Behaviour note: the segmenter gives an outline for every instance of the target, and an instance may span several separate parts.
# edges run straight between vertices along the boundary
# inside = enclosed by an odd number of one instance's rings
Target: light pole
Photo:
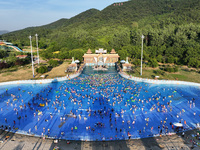
[[[143,45],[144,35],[142,35],[141,38],[142,38],[142,42],[141,55],[141,74],[139,75],[142,75],[142,65],[143,53]]]
[[[36,38],[37,51],[38,63],[39,66],[39,57],[38,44],[38,34],[35,34]]]
[[[29,36],[30,42],[31,51],[31,55],[32,67],[33,77],[34,79],[34,67],[33,62],[34,64],[33,60],[32,47],[32,43],[31,38],[33,37]]]

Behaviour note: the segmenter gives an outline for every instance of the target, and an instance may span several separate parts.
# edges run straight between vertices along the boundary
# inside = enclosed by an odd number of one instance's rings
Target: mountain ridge
[[[5,34],[10,32],[11,31],[5,30],[0,30],[0,35]]]
[[[112,37],[116,35],[121,30],[131,30],[134,28],[140,29],[144,34],[148,34],[148,30],[155,29],[163,29],[172,24],[178,26],[191,23],[196,24],[200,23],[200,10],[198,6],[200,6],[200,0],[142,0],[144,1],[136,0],[132,0],[130,1],[120,2],[124,4],[119,6],[114,5],[115,3],[112,4],[100,11],[96,9],[90,9],[83,12],[69,19],[64,18],[43,26],[35,27],[30,27],[22,30],[11,32],[7,34],[1,35],[1,37],[16,44],[20,42],[24,45],[28,45],[27,37],[36,33],[38,33],[41,40],[47,44],[47,47],[50,46],[51,42],[58,42],[60,48],[64,47],[68,47],[70,49],[84,47],[112,46]]]

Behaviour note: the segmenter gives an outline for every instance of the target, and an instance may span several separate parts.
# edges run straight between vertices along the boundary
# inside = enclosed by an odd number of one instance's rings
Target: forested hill
[[[46,48],[48,52],[60,51],[63,57],[70,57],[71,50],[78,49],[85,51],[89,48],[93,50],[96,48],[103,47],[109,50],[115,48],[120,54],[122,59],[127,53],[130,57],[139,58],[139,47],[141,43],[141,34],[145,34],[145,38],[144,42],[146,47],[145,55],[145,59],[149,59],[158,56],[163,59],[169,56],[173,56],[172,61],[178,63],[184,63],[193,66],[197,66],[194,64],[200,64],[200,60],[196,58],[199,54],[200,44],[200,0],[132,0],[119,3],[115,3],[107,7],[101,11],[95,9],[91,9],[77,15],[69,19],[62,19],[50,24],[44,26],[28,28],[23,30],[17,31],[2,35],[0,38],[14,43],[21,47],[29,44],[28,36],[37,33],[39,34],[39,44],[40,48]],[[49,55],[45,55],[46,58],[57,57],[61,57],[61,55],[55,54]]]
[[[79,14],[75,16],[70,19],[61,19],[57,21],[47,25],[41,27],[49,28],[47,29],[59,28],[65,26],[67,26],[74,23],[78,22],[78,23],[83,21],[88,18],[93,16],[99,12],[99,10],[95,9],[92,9],[88,10]]]

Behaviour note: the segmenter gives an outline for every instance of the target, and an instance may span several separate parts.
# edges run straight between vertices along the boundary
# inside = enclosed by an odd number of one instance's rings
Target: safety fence
[[[148,79],[144,78],[134,77],[130,75],[128,75],[124,72],[118,72],[121,76],[127,79],[136,81],[141,82],[149,83],[154,84],[175,84],[179,85],[177,84],[184,85],[196,86],[200,87],[200,84],[198,83],[190,82],[182,81],[166,80],[160,80]]]

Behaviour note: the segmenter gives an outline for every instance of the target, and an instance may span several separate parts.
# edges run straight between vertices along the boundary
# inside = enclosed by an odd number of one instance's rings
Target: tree
[[[189,58],[189,60],[188,65],[192,67],[196,67],[197,59],[195,58],[191,58],[193,57]]]
[[[56,60],[51,59],[51,60],[48,61],[48,62],[51,67],[55,67],[59,65],[58,61]]]
[[[0,69],[7,68],[8,68],[8,64],[4,62],[0,62]]]
[[[45,41],[41,39],[38,41],[38,45],[40,49],[46,49],[47,47],[47,45]]]
[[[125,60],[126,58],[127,56],[128,58],[128,54],[126,50],[119,50],[118,53],[120,57],[120,60]]]
[[[137,59],[136,58],[133,62],[134,65],[139,66],[141,65],[141,60]]]
[[[132,24],[132,28],[136,28],[137,30],[138,26],[138,23],[134,21]]]
[[[15,61],[15,65],[19,65],[20,66],[24,65],[23,60],[21,59],[19,59]]]
[[[167,59],[167,63],[174,63],[174,58],[171,54]]]
[[[163,56],[161,55],[159,55],[156,57],[158,62],[162,62],[163,60]]]
[[[138,58],[138,60],[141,56],[141,47],[137,46],[134,46],[130,44],[127,45],[122,48],[122,51],[125,51],[126,55],[127,56],[131,58]],[[121,55],[120,56],[121,58]]]
[[[197,60],[196,63],[195,67],[198,68],[200,67],[200,60]]]
[[[44,73],[48,72],[48,70],[47,66],[41,66],[35,70],[37,71],[35,72],[43,74]]]
[[[21,48],[25,45],[26,46],[30,45],[29,41],[27,37],[31,34],[38,33],[39,35],[39,47],[47,50],[39,52],[41,56],[47,59],[56,58],[62,59],[74,57],[78,59],[82,60],[82,56],[73,52],[76,49],[100,48],[101,47],[110,50],[113,48],[117,51],[122,50],[127,52],[128,57],[140,59],[141,51],[141,34],[145,35],[144,44],[144,59],[147,60],[161,56],[167,61],[185,65],[189,64],[198,67],[194,63],[198,64],[200,56],[199,52],[200,46],[200,18],[199,20],[200,12],[200,1],[198,0],[165,0],[165,3],[161,0],[146,0],[142,1],[136,0],[131,0],[123,4],[123,7],[109,6],[101,11],[95,10],[94,12],[89,10],[69,19],[62,19],[50,24],[44,26],[27,28],[25,29],[1,35],[0,39],[6,39],[7,41],[17,45]],[[54,51],[63,51],[58,54],[53,54]],[[36,43],[34,37],[33,40],[33,47]],[[67,53],[61,48],[68,49]],[[161,62],[161,57],[156,59]],[[171,59],[167,60],[167,58],[174,58],[174,60]],[[194,58],[195,62],[189,58]],[[3,50],[9,50],[8,48]]]
[[[122,48],[124,46],[130,44],[130,30],[127,28],[125,28],[119,27],[119,30],[114,33],[112,39],[110,40],[110,44],[113,48],[117,50]]]
[[[148,47],[147,48],[147,52],[150,56],[152,58],[156,58],[157,54],[157,47],[155,46],[150,46]]]
[[[154,68],[156,68],[158,65],[158,63],[156,59],[155,58],[151,58],[148,63],[148,65]]]
[[[7,56],[8,55],[7,51],[3,50],[0,50],[0,58],[3,58]]]
[[[75,49],[71,51],[71,57],[74,57],[74,59],[78,59],[80,61],[84,60],[83,59],[84,51],[81,49]]]
[[[47,47],[48,52],[53,52],[61,50],[60,49],[60,48],[57,42],[52,42],[48,48]]]
[[[130,33],[130,42],[132,45],[137,46],[141,45],[141,36],[142,34],[141,30],[137,29],[136,30],[135,28],[131,30]]]
[[[9,55],[9,57],[5,58],[6,61],[9,67],[14,66],[15,63],[17,59],[14,55]]]
[[[48,50],[45,50],[40,52],[40,56],[45,58],[46,59],[54,58],[53,57],[53,53],[52,52],[48,52]]]

